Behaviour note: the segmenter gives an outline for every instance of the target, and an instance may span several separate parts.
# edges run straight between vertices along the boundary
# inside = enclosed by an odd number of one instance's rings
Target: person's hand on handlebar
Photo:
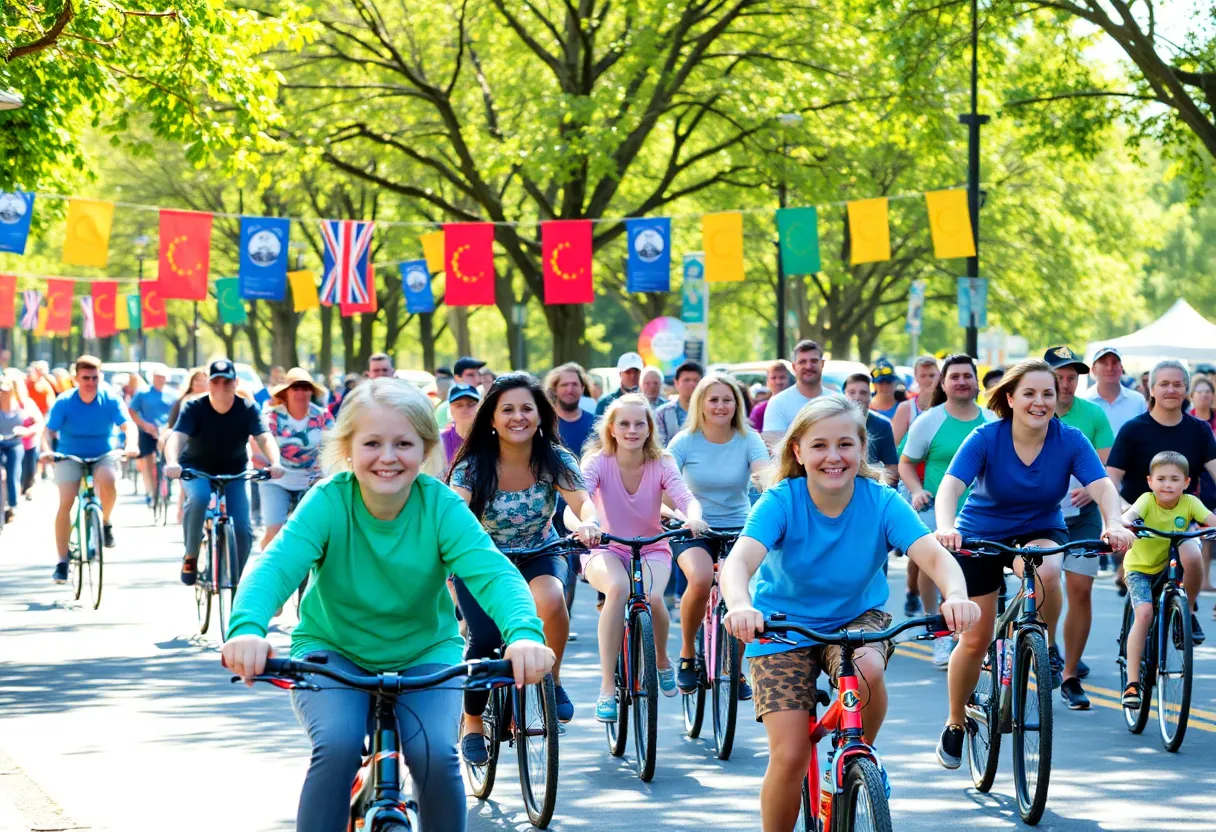
[[[180,464],[170,464],[166,463],[164,467],[164,473],[167,479],[178,479],[182,473],[182,468]]]
[[[734,608],[729,611],[723,620],[726,631],[745,644],[751,643],[764,629],[764,615],[758,610],[750,606]]]
[[[575,532],[575,537],[585,546],[589,547],[594,547],[599,545],[601,539],[602,531],[597,522],[592,521],[590,522],[581,522]]]
[[[957,552],[962,546],[962,539],[961,535],[956,528],[951,527],[947,529],[939,529],[934,533],[937,540],[943,547],[952,552]]]
[[[274,652],[269,641],[262,637],[250,634],[235,637],[225,642],[221,650],[222,665],[242,678],[247,686],[252,686],[254,677],[264,672],[267,658],[273,656]]]
[[[1134,533],[1122,527],[1121,520],[1118,523],[1107,528],[1103,533],[1101,537],[1112,549],[1115,552],[1123,552],[1129,549],[1135,541]]]
[[[282,465],[276,462],[276,463],[270,465],[268,469],[271,479],[279,479],[285,475],[286,471]]]
[[[516,687],[538,683],[552,670],[555,662],[555,655],[552,650],[542,643],[529,639],[519,639],[508,645],[503,657],[511,662]]]
[[[699,536],[705,533],[711,527],[702,519],[699,518],[695,520],[686,520],[683,525],[683,528],[689,530],[695,536]]]
[[[980,620],[981,610],[977,603],[967,598],[957,598],[951,597],[943,600],[939,609],[940,613],[945,619],[950,630],[956,633],[965,633]]]

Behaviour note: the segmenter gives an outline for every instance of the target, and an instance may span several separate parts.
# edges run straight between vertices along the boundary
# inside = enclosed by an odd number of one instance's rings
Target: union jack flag
[[[321,222],[321,230],[324,243],[324,274],[320,292],[320,300],[327,304],[361,304],[369,302],[368,275],[370,260],[370,246],[374,223],[348,220],[327,220]]]
[[[82,311],[82,337],[91,340],[97,338],[96,333],[93,304],[93,298],[90,296],[81,296],[79,301]]]
[[[41,301],[41,292],[37,290],[23,290],[24,309],[20,325],[23,330],[32,331],[36,329],[38,322],[38,314]]]

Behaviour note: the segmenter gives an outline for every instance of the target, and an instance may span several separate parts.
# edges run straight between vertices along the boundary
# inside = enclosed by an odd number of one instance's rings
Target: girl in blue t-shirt
[[[980,618],[979,606],[967,599],[963,572],[893,489],[881,484],[879,470],[867,462],[865,415],[854,404],[837,395],[826,395],[804,405],[775,451],[773,484],[754,507],[721,572],[721,585],[729,611],[724,623],[730,633],[748,644],[756,717],[764,723],[771,752],[760,796],[763,829],[792,829],[800,808],[801,783],[811,756],[811,743],[806,729],[809,711],[814,707],[815,677],[825,668],[836,682],[840,668],[840,648],[808,644],[789,645],[753,643],[767,616],[783,612],[789,621],[820,630],[886,628],[891,617],[881,610],[889,595],[883,568],[889,549],[901,548],[930,576],[946,598],[940,609],[954,631],[963,632]],[[893,647],[890,643],[870,645],[855,652],[866,736],[873,740],[886,714],[885,666]],[[748,584],[758,569],[754,600]]]

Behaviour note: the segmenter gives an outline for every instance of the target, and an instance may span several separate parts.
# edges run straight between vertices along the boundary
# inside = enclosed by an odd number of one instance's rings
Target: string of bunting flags
[[[79,298],[84,337],[104,338],[129,329],[151,330],[167,325],[166,300],[206,301],[209,293],[213,218],[233,216],[25,192],[0,193],[0,251],[24,256],[37,197],[68,200],[62,261],[70,265],[106,268],[115,207],[159,213],[157,277],[139,282],[137,293],[118,293],[119,279],[45,277],[45,290],[27,289],[21,293],[22,309],[18,317],[15,274],[0,274],[0,328],[18,326],[42,335],[70,333],[75,282],[88,283],[89,295]],[[239,324],[247,319],[246,300],[284,301],[289,286],[295,312],[337,304],[343,317],[376,311],[375,266],[370,257],[376,224],[371,221],[240,216],[239,274],[214,280],[214,293],[221,322]],[[545,305],[593,303],[593,222],[624,222],[628,249],[626,290],[630,292],[671,292],[672,216],[541,221],[540,226]],[[423,258],[395,262],[409,314],[435,311],[432,278],[445,274],[444,303],[453,307],[495,305],[494,226],[524,223],[458,222],[419,235]],[[936,258],[949,259],[974,256],[975,248],[965,190],[953,189],[845,202],[852,265],[890,260],[889,201],[924,197]],[[744,214],[759,211],[727,211],[699,215],[707,282],[737,282],[745,279]],[[821,272],[818,207],[779,208],[775,214],[783,267],[789,275]],[[287,269],[291,223],[317,222],[324,250],[320,287],[313,271]],[[391,227],[426,223],[380,223]]]

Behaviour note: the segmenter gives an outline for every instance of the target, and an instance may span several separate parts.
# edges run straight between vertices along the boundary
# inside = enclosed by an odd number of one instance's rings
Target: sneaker
[[[1122,696],[1121,703],[1124,708],[1132,710],[1138,710],[1142,705],[1142,688],[1140,682],[1129,682]]]
[[[690,694],[695,693],[699,685],[699,680],[694,659],[680,657],[679,662],[678,671],[676,677],[676,686],[681,693]]]
[[[914,617],[920,614],[922,608],[920,598],[917,592],[913,591],[907,591],[904,609],[904,613],[905,617]]]
[[[1071,710],[1088,710],[1091,704],[1082,687],[1078,678],[1070,678],[1063,681],[1061,688],[1061,696]]]
[[[602,723],[614,723],[618,721],[618,707],[614,694],[600,696],[597,700],[596,704],[595,713],[596,720]]]
[[[197,558],[184,557],[180,574],[181,581],[184,585],[191,586],[195,585],[197,578]]]
[[[674,697],[677,692],[677,685],[674,667],[669,666],[666,668],[659,668],[657,672],[657,677],[661,693],[666,697]]]
[[[941,669],[948,669],[953,642],[953,638],[945,637],[934,640],[932,648],[932,661],[934,666]]]
[[[1117,588],[1117,593],[1119,597],[1126,597],[1128,593],[1128,589],[1126,583],[1121,576],[1120,577],[1116,572],[1115,581]]]
[[[1077,659],[1077,679],[1084,679],[1088,677],[1090,673],[1090,667],[1081,659]]]
[[[574,713],[574,707],[572,702],[561,685],[555,685],[555,708],[557,719],[564,723],[569,722],[573,719]]]
[[[739,682],[738,695],[738,701],[750,701],[753,697],[753,691],[746,677],[741,677]]]
[[[1049,654],[1049,663],[1051,670],[1052,688],[1057,689],[1061,687],[1063,680],[1062,673],[1064,666],[1063,658],[1060,655],[1057,646],[1051,645],[1048,650]]]
[[[960,767],[965,731],[960,725],[948,725],[942,732],[936,751],[937,759],[942,766],[950,770],[955,770]]]
[[[103,542],[105,548],[115,548],[115,541],[111,525],[105,525],[103,528]]]
[[[485,765],[488,761],[488,751],[484,736],[479,733],[468,733],[463,736],[461,742],[461,752],[466,762],[472,765]]]
[[[1193,612],[1191,618],[1192,641],[1194,645],[1200,645],[1204,643],[1206,637],[1200,626],[1197,616]]]
[[[144,499],[146,507],[151,508],[152,506],[152,497],[150,494],[146,494]]]
[[[1108,555],[1103,554],[1099,556],[1098,571],[1100,575],[1111,571],[1111,562]]]
[[[53,579],[56,584],[65,584],[68,579],[68,563],[65,561],[61,561],[56,564],[53,575]]]

